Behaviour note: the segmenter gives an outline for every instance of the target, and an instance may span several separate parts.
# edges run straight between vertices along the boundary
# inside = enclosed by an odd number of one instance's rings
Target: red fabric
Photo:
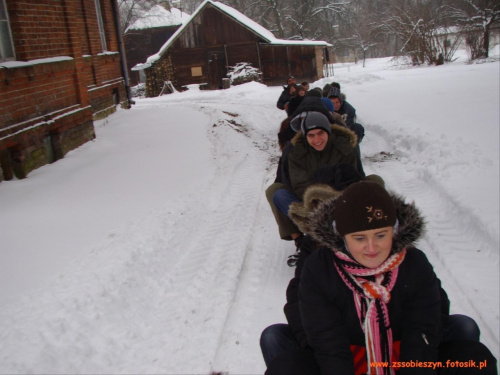
[[[352,353],[354,361],[354,370],[356,375],[366,374],[367,370],[366,353],[366,348],[363,346],[352,345],[351,344],[350,349]]]
[[[353,356],[354,362],[354,367],[355,375],[361,375],[366,374],[368,370],[367,366],[366,355],[366,348],[363,346],[354,345],[350,345],[350,349]],[[391,359],[392,363],[399,361],[400,353],[400,341],[395,341],[397,342],[393,342],[393,350]],[[394,368],[396,372],[400,368]]]

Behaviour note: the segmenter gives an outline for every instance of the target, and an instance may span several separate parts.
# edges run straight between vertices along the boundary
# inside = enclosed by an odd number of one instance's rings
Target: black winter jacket
[[[310,256],[303,269],[299,290],[300,311],[308,343],[313,349],[322,374],[354,374],[354,363],[350,345],[365,347],[365,339],[356,310],[352,292],[345,284],[337,272],[333,262],[334,253],[329,249],[324,248],[316,251]],[[424,253],[417,249],[411,248],[407,250],[405,259],[399,267],[398,279],[391,292],[391,300],[388,305],[393,341],[400,341],[400,361],[438,361],[438,347],[441,340],[441,300],[438,280]],[[418,374],[426,374],[425,369],[419,369]],[[405,373],[403,368],[401,374]]]
[[[291,98],[291,96],[289,92],[288,87],[285,86],[283,91],[280,96],[277,102],[277,108],[284,110],[285,108],[285,104],[289,102]]]
[[[354,107],[346,101],[342,101],[340,108],[334,112],[343,116],[346,124],[350,129],[352,129],[356,121],[356,111]]]
[[[338,274],[333,263],[333,249],[345,252],[343,238],[333,230],[331,224],[335,198],[323,203],[309,215],[310,234],[322,248],[306,254],[297,264],[296,277],[290,282],[287,292],[287,303],[285,311],[291,330],[302,348],[312,347],[323,374],[341,373],[350,374],[354,373],[354,365],[350,345],[365,346],[365,341],[356,310],[352,292],[344,283]],[[388,305],[394,341],[400,341],[400,361],[436,361],[438,353],[438,346],[441,340],[442,330],[449,313],[449,301],[425,255],[411,245],[423,235],[424,221],[417,208],[411,204],[406,204],[400,196],[392,195],[397,211],[399,227],[393,238],[393,254],[407,248],[406,257],[399,269],[398,278],[391,294],[391,300]],[[415,372],[419,374],[426,373],[424,368],[408,369],[401,369],[401,374]],[[300,294],[300,312],[297,301],[297,288]],[[302,273],[299,268],[305,263]]]

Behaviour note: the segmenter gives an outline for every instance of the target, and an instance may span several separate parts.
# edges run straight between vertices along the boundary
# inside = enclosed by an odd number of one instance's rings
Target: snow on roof
[[[209,0],[205,1],[208,2],[215,6],[233,18],[241,23],[252,31],[253,31],[267,41],[270,42],[275,39],[275,36],[268,30],[259,24],[244,15],[235,9],[224,4],[217,2],[213,2]]]
[[[190,19],[190,16],[186,13],[181,12],[179,9],[173,8],[169,11],[160,5],[156,5],[153,7],[139,19],[126,29],[125,34],[130,30],[140,30],[149,28],[162,27],[181,25]]]
[[[278,39],[268,30],[235,9],[224,4],[210,0],[205,0],[195,11],[190,17],[166,42],[160,49],[159,52],[148,57],[146,63],[135,65],[131,70],[142,70],[148,68],[163,55],[187,26],[201,11],[208,3],[219,9],[223,12],[243,25],[266,41],[267,43],[275,45],[308,45],[331,46],[328,42],[322,41],[307,40],[297,41]]]

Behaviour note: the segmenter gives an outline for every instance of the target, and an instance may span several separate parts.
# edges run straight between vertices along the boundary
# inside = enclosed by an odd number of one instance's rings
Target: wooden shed
[[[143,62],[151,55],[157,52],[172,35],[180,28],[184,21],[188,19],[189,15],[175,8],[168,10],[161,5],[155,5],[139,19],[126,29],[124,35],[124,41],[130,80],[131,85],[135,85],[144,80],[140,76],[141,71],[132,71],[131,67]]]
[[[298,81],[303,80],[312,82],[323,77],[323,65],[326,61],[326,47],[331,46],[325,41],[292,41],[276,39],[271,32],[234,9],[218,2],[206,0],[198,7],[189,20],[170,37],[156,55],[151,55],[145,63],[136,65],[133,70],[142,69],[146,72],[146,95],[150,97],[159,95],[166,81],[170,81],[176,89],[182,90],[183,86],[194,84],[203,84],[206,89],[222,89],[222,79],[226,77],[228,68],[242,62],[249,63],[263,72],[263,83],[270,85],[280,85],[285,83],[288,75],[294,75]]]

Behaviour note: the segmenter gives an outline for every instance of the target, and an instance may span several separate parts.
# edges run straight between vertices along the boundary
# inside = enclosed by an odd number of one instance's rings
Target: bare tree
[[[337,21],[341,14],[347,12],[351,1],[349,0],[318,0],[314,1],[308,0],[296,0],[290,8],[290,12],[287,14],[286,19],[291,35],[295,39],[333,40],[332,26],[336,25]]]
[[[356,0],[351,6],[350,10],[347,14],[349,19],[349,26],[344,34],[346,35],[345,42],[355,50],[357,63],[357,54],[360,53],[363,61],[363,68],[365,65],[367,52],[378,44],[378,32],[376,20],[378,13],[375,5],[377,1],[369,0]]]
[[[151,1],[145,0],[118,0],[118,6],[122,33],[137,20],[148,10],[155,4],[151,4]]]
[[[258,6],[262,15],[259,23],[263,24],[267,28],[271,31],[275,33],[278,38],[285,38],[285,29],[283,23],[285,18],[285,14],[287,9],[285,1],[281,0],[262,0],[258,2]]]
[[[274,33],[277,38],[284,39],[311,39],[315,40],[322,39],[326,39],[331,36],[330,29],[333,24],[332,19],[332,14],[342,12],[350,2],[352,0],[255,0],[251,1],[239,0],[222,0],[222,2],[233,7]]]
[[[469,52],[470,59],[484,58],[489,56],[490,42],[490,32],[492,25],[500,22],[500,2],[497,0],[459,0],[450,6],[451,11],[451,15],[461,27],[462,31],[466,34],[466,42]]]
[[[444,60],[443,50],[445,41],[439,35],[441,26],[446,23],[447,15],[444,1],[440,0],[395,0],[391,6],[387,9],[384,21],[379,28],[384,32],[394,33],[398,37],[402,44],[399,50],[399,54],[410,58],[412,64],[417,65],[425,63],[430,64],[441,64]]]
[[[195,13],[194,12],[203,1],[204,0],[170,0],[173,6],[189,14]]]

